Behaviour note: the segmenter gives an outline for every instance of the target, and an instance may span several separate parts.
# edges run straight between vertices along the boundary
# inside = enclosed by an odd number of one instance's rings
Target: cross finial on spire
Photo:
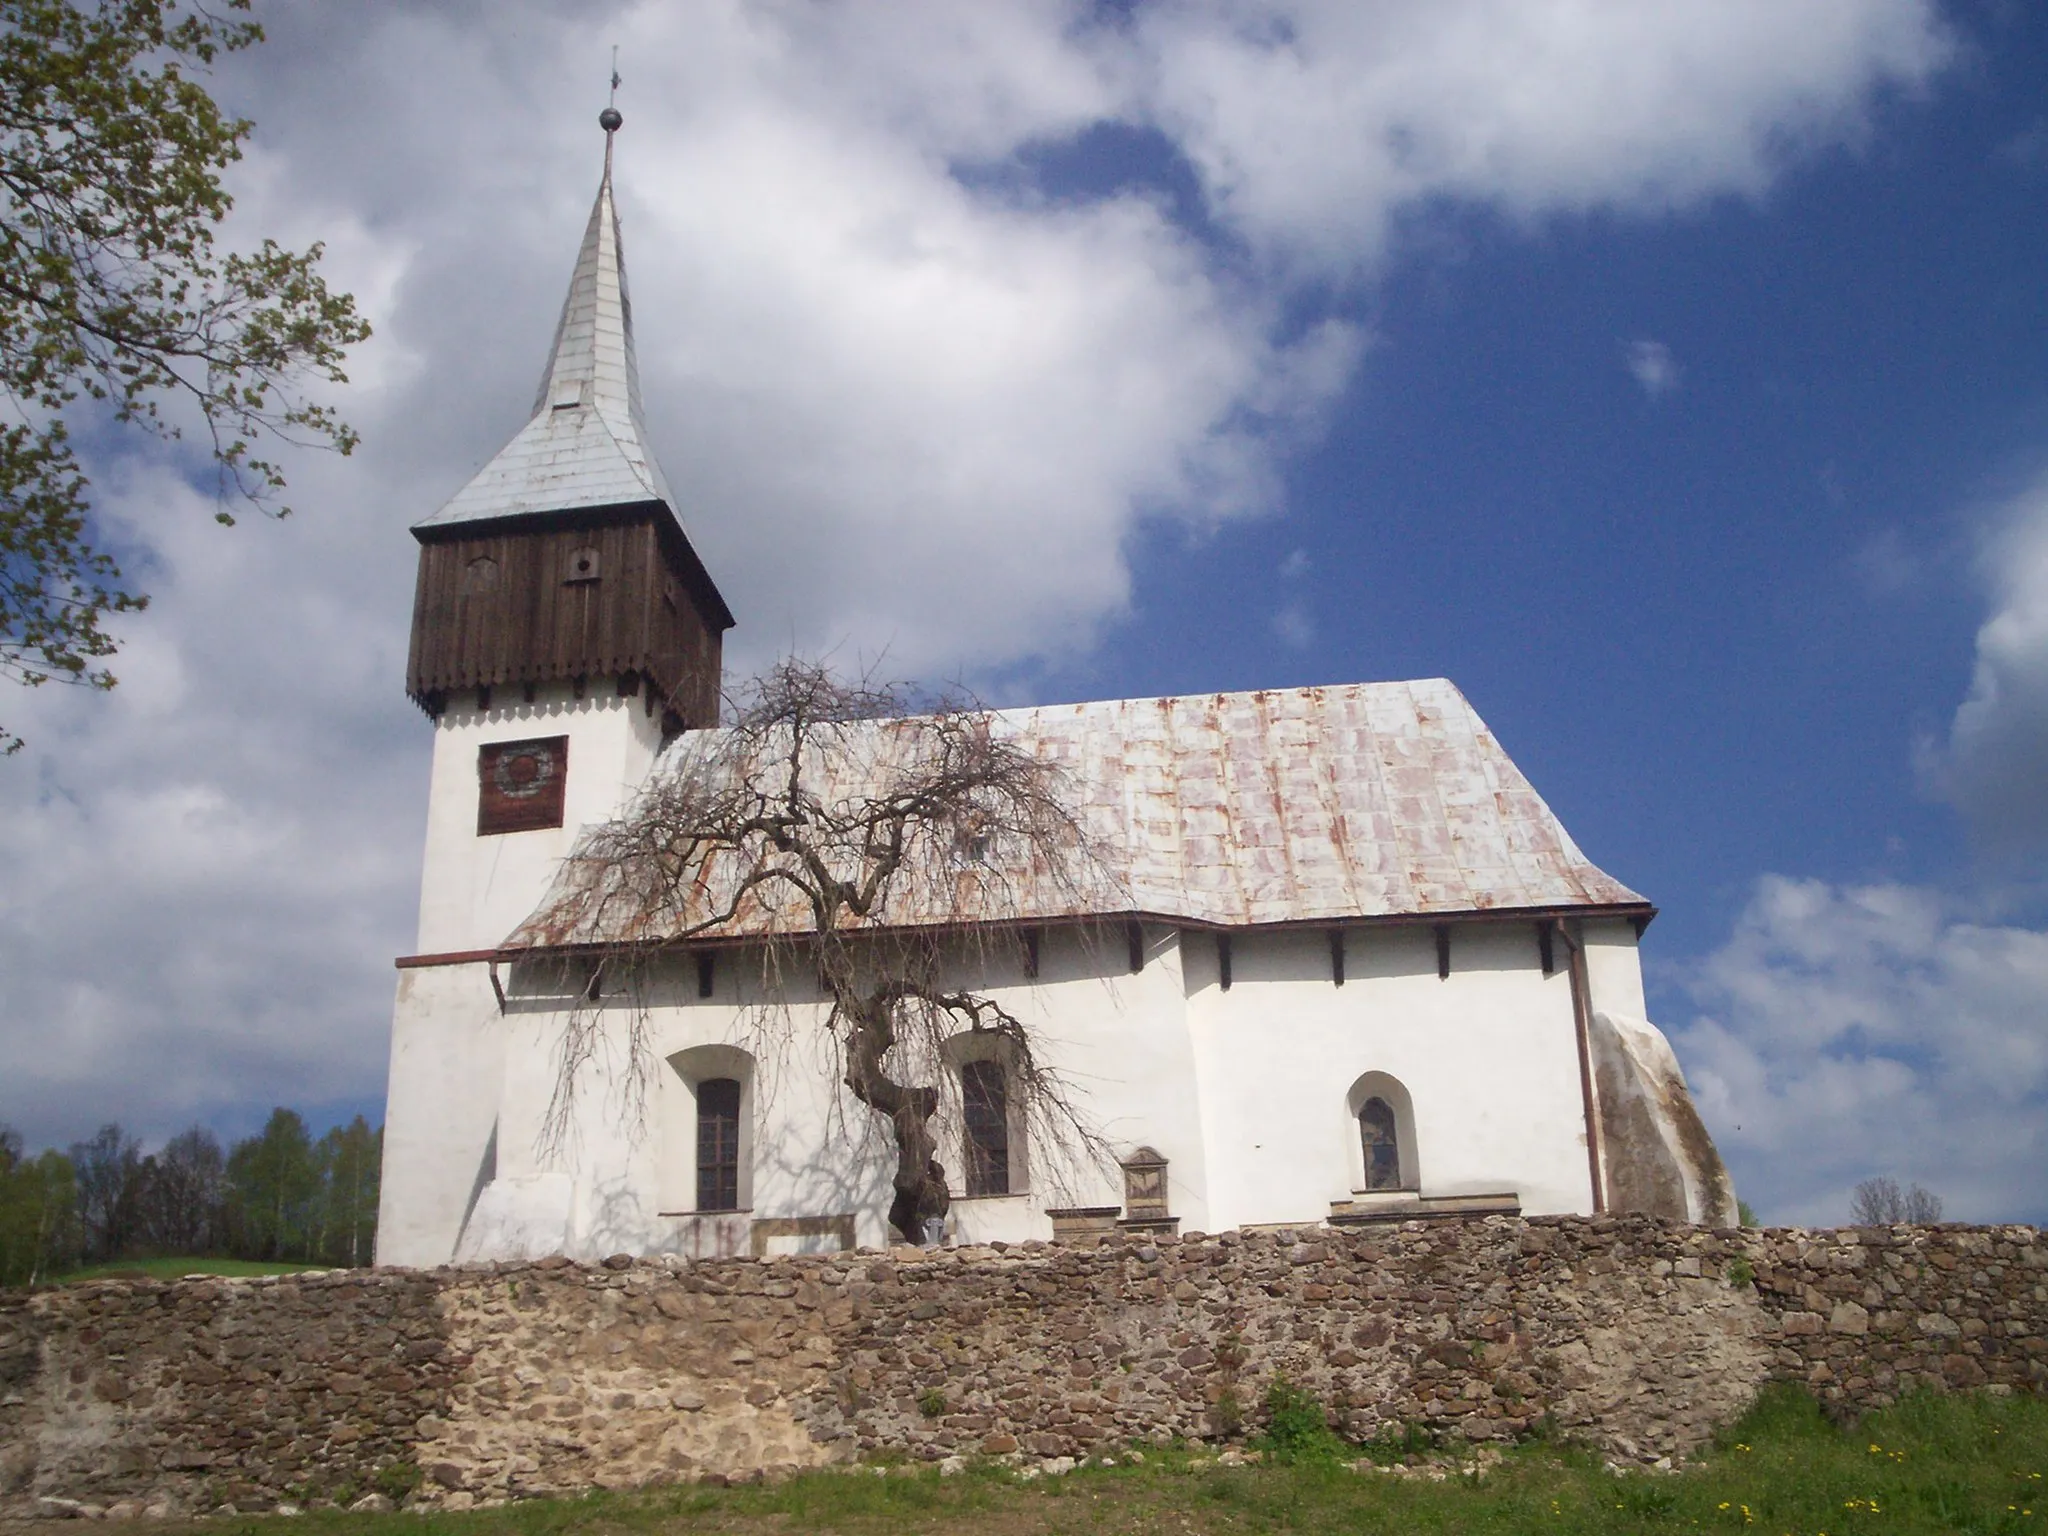
[[[618,46],[613,44],[610,80],[610,93],[607,106],[600,114],[599,121],[606,135],[604,179],[609,182],[611,174],[613,137],[623,121],[622,115],[616,107],[616,92],[622,81],[617,68],[618,56]]]

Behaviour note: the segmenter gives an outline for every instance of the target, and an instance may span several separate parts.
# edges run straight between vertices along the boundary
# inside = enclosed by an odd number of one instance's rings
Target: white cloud
[[[1723,194],[1758,194],[1801,148],[1860,136],[1875,87],[1924,82],[1950,54],[1933,6],[1921,0],[1736,0],[1648,5],[1602,0],[1438,0],[1425,6],[1360,5],[1351,0],[1180,0],[1140,11],[1155,113],[1196,164],[1221,215],[1260,250],[1287,263],[1340,274],[1370,272],[1398,212],[1426,198],[1479,199],[1525,219],[1605,205],[1656,211]]]
[[[1275,634],[1286,644],[1296,649],[1306,649],[1314,640],[1316,631],[1313,619],[1306,604],[1298,600],[1292,600],[1282,605],[1273,617],[1272,627]]]
[[[1654,400],[1676,390],[1680,383],[1680,370],[1668,346],[1660,341],[1648,339],[1638,339],[1628,343],[1623,351],[1627,367],[1647,397]]]
[[[1729,942],[1689,972],[1688,986],[1704,1013],[1672,1034],[1697,1099],[1746,1197],[1770,1219],[1830,1224],[1845,1221],[1854,1184],[1880,1172],[1923,1183],[1943,1196],[1952,1219],[2039,1219],[2048,1214],[2048,1190],[2040,1178],[2048,1150],[2048,933],[1981,920],[1938,893],[1909,885],[1846,887],[1773,876],[1760,881]]]
[[[348,519],[313,511],[335,476],[308,476],[305,516],[222,529],[210,521],[211,503],[142,465],[103,478],[101,503],[117,522],[148,534],[161,554],[160,605],[124,624],[123,684],[104,699],[51,689],[7,702],[31,744],[0,773],[0,940],[0,1115],[37,1139],[65,1141],[112,1117],[157,1134],[246,1102],[311,1104],[375,1093],[382,1077],[391,956],[404,948],[417,856],[408,833],[420,825],[424,743],[391,681],[403,673],[403,604],[376,589],[407,578],[404,555],[365,562]],[[301,565],[323,571],[320,582],[288,579]]]
[[[2036,849],[2048,835],[2048,478],[2022,495],[1994,525],[1983,559],[1994,609],[1977,633],[1974,669],[1968,694],[1956,711],[1945,746],[1927,748],[1921,766],[1933,790],[1962,809],[1988,849]]]
[[[1391,221],[1440,197],[1481,199],[1521,217],[1604,204],[1647,212],[1760,186],[1801,145],[1853,137],[1879,83],[1923,81],[1944,56],[1929,6],[1902,0],[1777,4],[1297,6],[1161,1],[1120,29],[1060,0],[826,8],[758,3],[345,7],[279,0],[262,49],[223,63],[221,95],[261,125],[237,180],[248,230],[328,240],[334,269],[378,325],[344,404],[366,439],[356,459],[297,464],[291,521],[217,530],[167,454],[126,450],[101,462],[100,496],[147,566],[153,608],[124,623],[123,687],[106,700],[48,690],[0,700],[32,748],[0,769],[0,1118],[63,1141],[110,1113],[157,1132],[222,1105],[335,1098],[379,1090],[393,955],[409,946],[427,735],[401,694],[413,547],[404,529],[454,490],[523,420],[597,174],[597,95],[615,38],[625,63],[619,178],[653,437],[693,534],[743,621],[730,654],[742,666],[791,644],[882,651],[905,673],[967,673],[1082,649],[1126,600],[1128,535],[1144,516],[1204,524],[1273,507],[1282,466],[1354,368],[1361,336],[1327,307],[1300,325],[1304,278],[1369,275]],[[1209,247],[1143,194],[1079,201],[977,192],[951,174],[1103,122],[1157,125],[1197,166],[1214,216],[1261,257]]]

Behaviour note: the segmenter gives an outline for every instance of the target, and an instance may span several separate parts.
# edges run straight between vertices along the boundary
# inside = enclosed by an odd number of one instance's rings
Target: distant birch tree
[[[309,1250],[312,1257],[351,1268],[368,1263],[373,1252],[380,1184],[381,1132],[372,1130],[363,1116],[357,1114],[348,1125],[331,1128],[315,1146],[315,1160],[322,1191],[319,1231]]]
[[[10,1128],[0,1125],[0,1286],[37,1285],[76,1262],[78,1251],[76,1192],[70,1160],[54,1148],[32,1157],[24,1152],[21,1137]]]
[[[294,1110],[279,1107],[272,1112],[260,1134],[235,1144],[226,1160],[231,1220],[238,1233],[237,1246],[246,1257],[272,1261],[309,1256],[312,1232],[319,1215],[321,1179],[304,1119]]]

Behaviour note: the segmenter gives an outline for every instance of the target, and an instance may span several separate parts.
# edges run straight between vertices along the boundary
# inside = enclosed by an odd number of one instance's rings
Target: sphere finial
[[[610,93],[607,106],[600,113],[599,122],[607,137],[607,157],[609,162],[609,148],[610,136],[622,126],[623,117],[616,107],[616,93],[621,81],[618,69],[618,48],[615,43],[612,50],[612,62],[610,74]]]

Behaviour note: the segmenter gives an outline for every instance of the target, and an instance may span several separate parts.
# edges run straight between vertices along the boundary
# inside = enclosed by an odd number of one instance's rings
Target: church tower
[[[717,723],[722,635],[734,619],[680,524],[674,498],[652,453],[641,407],[628,294],[611,175],[613,137],[622,118],[607,107],[604,170],[530,420],[445,506],[412,529],[420,548],[407,689],[435,726],[416,953],[400,959],[392,1029],[378,1247],[379,1263],[447,1263],[482,1189],[532,1158],[524,1140],[500,1153],[499,1102],[529,1086],[534,1064],[508,1043],[518,1019],[507,1017],[496,958],[499,945],[541,900],[581,828],[618,814],[644,780],[668,737]],[[567,1197],[547,1181],[508,1179],[503,1187],[536,1192],[559,1230]]]
[[[579,825],[611,815],[644,776],[662,742],[678,731],[717,723],[722,634],[735,621],[677,517],[675,501],[650,447],[640,400],[630,306],[612,185],[612,143],[621,115],[607,107],[604,169],[530,421],[443,508],[412,528],[420,549],[407,687],[437,727],[418,949],[422,955],[493,947],[532,909]]]

